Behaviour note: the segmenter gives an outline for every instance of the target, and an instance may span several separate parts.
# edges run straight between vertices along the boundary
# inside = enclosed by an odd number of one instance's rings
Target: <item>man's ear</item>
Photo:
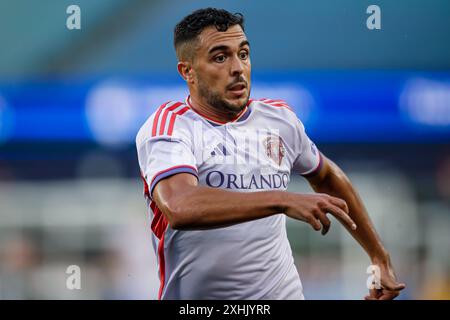
[[[192,83],[194,78],[193,77],[193,70],[191,64],[188,62],[178,62],[177,67],[179,73],[184,80],[189,83]]]

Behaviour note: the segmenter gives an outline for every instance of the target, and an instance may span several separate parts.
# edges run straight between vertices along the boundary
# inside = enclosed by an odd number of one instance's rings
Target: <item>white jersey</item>
[[[173,102],[164,103],[144,124],[137,135],[136,141],[139,163],[144,184],[151,222],[153,244],[158,260],[160,284],[159,299],[303,299],[302,285],[296,269],[286,231],[286,216],[281,213],[264,218],[221,228],[205,230],[182,231],[172,229],[152,198],[152,192],[156,184],[163,179],[178,173],[188,173],[197,177],[200,185],[238,192],[256,192],[266,190],[287,190],[291,171],[303,175],[315,174],[321,164],[321,154],[305,133],[304,126],[287,104],[280,100],[251,100],[235,120],[227,123],[217,123],[195,112],[190,106],[188,97],[185,103]]]

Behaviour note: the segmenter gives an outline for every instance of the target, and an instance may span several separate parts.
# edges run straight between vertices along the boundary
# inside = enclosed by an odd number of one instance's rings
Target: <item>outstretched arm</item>
[[[349,215],[358,226],[357,230],[351,230],[345,223],[343,224],[364,249],[370,257],[372,264],[376,265],[380,268],[382,289],[378,290],[371,290],[369,295],[365,299],[394,299],[406,285],[397,282],[393,267],[392,267],[389,255],[375,229],[359,196],[346,175],[334,162],[322,155],[323,163],[321,170],[312,177],[308,178],[309,183],[316,192],[325,193],[345,200],[349,209]]]
[[[272,215],[283,213],[295,219],[309,223],[316,230],[322,230],[323,234],[328,230],[329,221],[325,213],[330,213],[339,219],[350,228],[357,228],[348,215],[348,209],[345,201],[325,194],[301,194],[282,191],[265,191],[244,193],[212,188],[198,185],[197,178],[190,174],[180,173],[160,181],[155,187],[153,193],[153,198],[159,208],[165,215],[173,229],[210,229],[262,218]]]

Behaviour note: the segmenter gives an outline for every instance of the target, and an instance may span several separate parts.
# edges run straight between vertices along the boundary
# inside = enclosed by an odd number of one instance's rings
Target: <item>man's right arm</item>
[[[351,227],[355,224],[348,214],[348,208],[346,203],[341,199],[324,194],[300,194],[283,191],[237,192],[200,186],[196,177],[190,174],[180,173],[159,181],[153,190],[153,198],[159,208],[167,218],[172,229],[188,230],[217,228],[262,218],[277,214],[283,213],[295,219],[309,223],[316,230],[322,230],[322,235],[327,232],[331,222],[325,214],[329,213],[341,219]]]

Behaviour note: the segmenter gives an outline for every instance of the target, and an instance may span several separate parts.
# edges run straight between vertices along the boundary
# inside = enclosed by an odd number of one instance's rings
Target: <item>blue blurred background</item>
[[[252,47],[252,97],[284,99],[292,106],[304,123],[308,133],[322,151],[345,170],[359,191],[380,234],[391,254],[399,276],[408,286],[400,299],[450,299],[450,2],[445,0],[354,1],[350,0],[231,1],[61,0],[1,0],[0,5],[0,299],[105,299],[155,299],[159,285],[137,161],[134,140],[137,130],[154,110],[165,101],[185,98],[188,89],[177,73],[172,33],[174,25],[184,16],[198,8],[213,6],[245,14],[247,35]],[[300,222],[288,220],[288,234],[308,299],[361,299],[366,293],[368,259],[352,238],[335,222],[327,237],[322,237]],[[70,265],[81,266],[82,290],[67,290],[65,269]],[[368,30],[366,8],[372,4],[381,7],[381,30]],[[77,4],[81,10],[81,30],[67,30],[67,6]],[[291,191],[313,192],[302,178],[292,177]]]

